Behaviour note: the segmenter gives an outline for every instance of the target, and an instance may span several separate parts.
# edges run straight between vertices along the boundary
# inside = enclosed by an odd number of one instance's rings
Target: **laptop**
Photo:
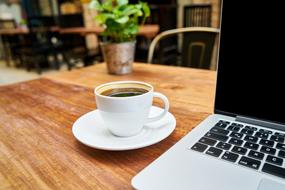
[[[153,190],[209,190],[285,190],[285,93],[284,89],[285,75],[283,68],[285,53],[283,48],[285,35],[282,28],[284,13],[281,6],[271,3],[254,2],[254,6],[247,2],[234,2],[227,0],[223,2],[218,65],[218,69],[214,113],[207,118],[172,147],[134,177],[131,182],[134,189]],[[266,10],[276,10],[270,12]]]

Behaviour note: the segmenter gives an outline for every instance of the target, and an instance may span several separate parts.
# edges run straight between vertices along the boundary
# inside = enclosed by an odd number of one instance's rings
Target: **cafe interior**
[[[133,189],[132,180],[135,175],[166,151],[213,112],[220,27],[221,0],[100,0],[0,0],[0,189]],[[141,112],[130,112],[134,109],[142,109],[148,106],[146,111],[153,117],[149,127],[140,128],[141,131],[131,134],[123,128],[117,133],[111,133],[105,126],[98,115],[99,106],[106,106],[109,111],[113,109],[118,112],[126,108],[134,120],[122,114],[113,126],[125,127],[132,120],[132,126],[142,122]],[[107,96],[106,88],[124,83],[145,88],[141,95],[137,95],[139,103],[133,106],[128,100],[133,97],[122,97],[126,102],[115,103],[120,100]],[[145,94],[148,98],[140,100]]]
[[[89,8],[90,0],[0,0],[0,85],[23,81],[40,77],[47,74],[59,72],[65,70],[69,70],[79,69],[104,62],[103,54],[100,45],[103,39],[101,33],[103,30],[102,26],[96,21],[97,10]],[[136,37],[134,61],[136,62],[184,67],[196,68],[212,70],[216,70],[217,47],[218,43],[220,12],[220,0],[148,0],[147,2],[150,8],[150,15],[145,21]],[[169,31],[174,29],[178,30],[173,34],[160,37],[151,49],[151,44],[157,36],[163,32]],[[183,32],[183,28],[189,27],[206,27],[214,31],[206,31],[202,28],[197,31]],[[130,0],[129,3],[138,3],[138,0]]]

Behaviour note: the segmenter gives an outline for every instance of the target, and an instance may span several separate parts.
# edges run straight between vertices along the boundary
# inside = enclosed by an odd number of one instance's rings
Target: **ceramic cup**
[[[136,81],[117,81],[119,82],[114,82],[103,84],[99,86],[94,90],[96,101],[97,107],[106,127],[108,128],[111,133],[117,136],[123,137],[127,137],[132,136],[138,134],[146,123],[151,122],[157,121],[163,118],[167,113],[169,109],[169,102],[166,96],[160,93],[154,91],[153,86],[147,83]],[[146,90],[146,92],[140,95],[124,97],[113,97],[102,94],[108,90],[119,88],[140,88]],[[150,110],[152,106],[154,97],[159,98],[163,101],[164,105],[164,111],[158,115],[153,117],[148,117]]]

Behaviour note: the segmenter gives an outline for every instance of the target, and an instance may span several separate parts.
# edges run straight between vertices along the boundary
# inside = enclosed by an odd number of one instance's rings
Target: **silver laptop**
[[[284,88],[285,76],[284,71],[281,67],[284,63],[284,48],[280,48],[284,43],[284,33],[281,25],[284,25],[284,11],[273,3],[254,3],[254,7],[248,2],[232,2],[227,0],[223,3],[218,72],[214,115],[210,116],[167,151],[152,163],[136,175],[132,180],[132,184],[135,189],[150,190],[251,190],[285,190],[285,93]],[[269,14],[267,10],[276,10]],[[271,23],[274,27],[268,27]]]

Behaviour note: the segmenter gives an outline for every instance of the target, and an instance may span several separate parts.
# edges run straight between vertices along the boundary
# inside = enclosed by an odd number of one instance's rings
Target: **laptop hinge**
[[[250,124],[257,125],[269,128],[285,131],[285,125],[269,122],[256,119],[240,116],[236,116],[236,121],[242,122]]]

